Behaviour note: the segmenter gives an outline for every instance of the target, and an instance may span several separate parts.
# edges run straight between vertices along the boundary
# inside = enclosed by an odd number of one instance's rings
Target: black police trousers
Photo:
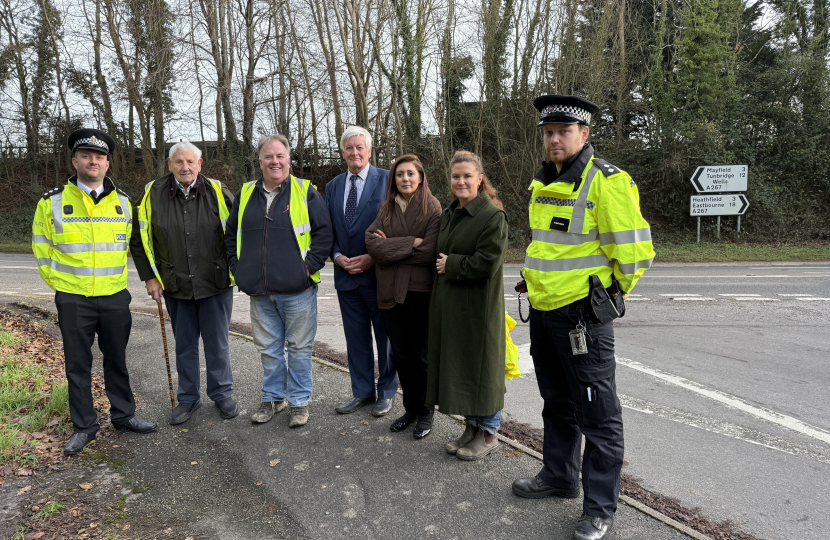
[[[126,289],[109,296],[88,297],[59,291],[55,296],[64,348],[70,414],[75,432],[95,434],[99,428],[97,415],[93,406],[91,373],[93,358],[91,349],[96,333],[98,336],[98,346],[103,355],[103,365],[105,390],[110,402],[110,417],[114,425],[128,422],[135,414],[135,404],[126,364],[126,349],[131,329],[130,294]]]
[[[579,320],[577,308],[583,305],[583,299],[569,305],[550,311],[530,310],[530,326],[531,352],[538,384],[544,403],[543,411],[544,431],[543,466],[540,477],[547,485],[574,490],[578,485],[582,435],[585,435],[585,448],[582,460],[583,511],[590,516],[608,518],[616,513],[624,448],[621,406],[616,391],[613,323],[602,324],[589,322],[588,312],[583,312],[586,329],[590,334],[587,354],[574,355],[568,333],[575,329]]]

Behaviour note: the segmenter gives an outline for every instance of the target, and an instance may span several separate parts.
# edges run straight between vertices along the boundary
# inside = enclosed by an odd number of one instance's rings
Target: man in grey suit
[[[398,385],[398,377],[390,358],[387,338],[377,301],[374,262],[365,247],[365,231],[372,224],[388,192],[388,170],[375,168],[369,162],[372,149],[371,134],[362,127],[353,126],[345,130],[340,139],[341,152],[349,171],[339,175],[326,185],[326,199],[334,231],[334,241],[331,258],[335,263],[334,276],[346,339],[353,398],[335,409],[340,414],[351,413],[368,404],[375,403],[371,414],[384,417],[390,410]],[[372,329],[374,331],[378,362],[378,382],[374,381],[374,356],[372,344]]]

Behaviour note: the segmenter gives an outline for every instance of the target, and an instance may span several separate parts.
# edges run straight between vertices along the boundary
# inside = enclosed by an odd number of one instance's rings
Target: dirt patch
[[[11,538],[15,535],[26,540],[39,539],[87,539],[182,538],[180,525],[167,517],[138,515],[131,512],[149,487],[126,478],[119,470],[123,460],[131,457],[124,449],[105,440],[97,439],[80,455],[27,478],[12,478],[0,492],[0,538]]]
[[[58,323],[57,313],[51,311],[40,306],[31,304],[24,302],[14,301],[16,302],[0,302],[0,311],[12,316],[32,325],[42,333],[53,340],[61,340],[61,335]]]
[[[23,463],[13,459],[0,466],[0,538],[43,539],[90,538],[182,538],[176,523],[169,520],[149,519],[128,514],[130,503],[137,501],[148,488],[125,477],[120,471],[121,464],[132,457],[119,445],[112,442],[114,431],[110,423],[103,379],[99,364],[93,371],[93,399],[101,427],[96,438],[79,456],[64,456],[61,449],[73,431],[65,418],[52,418],[44,430],[31,432],[20,426],[24,444],[19,452],[29,458]],[[15,349],[15,354],[39,366],[44,370],[46,382],[41,390],[65,379],[63,350],[55,313],[39,306],[21,302],[0,302],[0,324],[23,341]],[[6,419],[10,425],[19,422],[15,414]]]
[[[728,521],[715,521],[705,517],[699,507],[689,509],[682,506],[679,500],[652,492],[642,487],[640,479],[624,473],[621,476],[621,485],[620,492],[657,511],[705,535],[718,540],[761,540],[755,536],[736,530],[735,525]],[[499,430],[501,434],[539,453],[543,453],[544,433],[542,429],[535,428],[528,424],[504,419]]]

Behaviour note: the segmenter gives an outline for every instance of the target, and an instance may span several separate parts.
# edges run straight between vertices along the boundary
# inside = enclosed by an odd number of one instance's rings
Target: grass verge
[[[780,242],[758,243],[747,242],[725,243],[702,242],[683,244],[663,243],[655,246],[656,262],[726,262],[759,261],[771,262],[788,261],[825,261],[830,260],[830,242]]]
[[[39,339],[26,336],[22,326],[8,324],[11,320],[5,319],[0,325],[0,466],[11,464],[23,467],[33,467],[37,465],[43,454],[51,452],[52,448],[47,443],[50,438],[47,432],[62,431],[69,423],[69,413],[67,384],[59,369],[52,369],[41,361],[43,343]]]
[[[0,242],[0,252],[5,253],[32,253],[32,246],[30,242]]]

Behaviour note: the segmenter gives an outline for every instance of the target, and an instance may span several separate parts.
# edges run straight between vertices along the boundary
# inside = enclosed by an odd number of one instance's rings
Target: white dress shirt
[[[357,174],[358,178],[355,182],[357,199],[356,197],[356,207],[358,206],[365,186],[368,175],[370,164],[367,164],[365,168]],[[346,205],[351,187],[351,178],[354,174],[347,170],[345,181],[345,187],[343,201],[343,212],[345,216]],[[343,253],[339,252],[335,252],[334,257],[335,265],[337,258]]]
[[[83,190],[86,193],[92,197],[92,192],[95,191],[95,198],[100,197],[104,190],[104,186],[103,183],[97,188],[94,190],[89,187],[78,179],[77,182],[77,186]]]

